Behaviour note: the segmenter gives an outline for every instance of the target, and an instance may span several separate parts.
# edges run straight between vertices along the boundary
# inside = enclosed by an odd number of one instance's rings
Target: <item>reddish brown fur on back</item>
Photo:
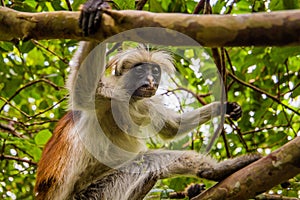
[[[57,125],[51,138],[46,145],[42,154],[41,160],[38,165],[36,184],[35,188],[35,192],[38,194],[36,199],[46,199],[51,198],[51,194],[61,183],[64,176],[64,172],[66,164],[67,164],[70,157],[70,153],[72,146],[69,144],[72,142],[68,136],[68,132],[71,130],[74,125],[74,117],[81,114],[78,112],[69,111],[63,118],[61,118]]]

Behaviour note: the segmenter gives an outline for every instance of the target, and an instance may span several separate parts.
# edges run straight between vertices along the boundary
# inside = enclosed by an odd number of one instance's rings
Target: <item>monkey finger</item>
[[[98,5],[96,10],[95,12],[95,16],[93,20],[94,27],[93,32],[94,33],[99,29],[101,21],[102,21],[102,16],[105,10],[107,9],[111,9],[110,5],[106,2],[102,2],[102,3]]]
[[[235,113],[240,113],[241,115],[242,111],[242,110],[240,106],[236,108],[232,111]]]
[[[242,115],[240,114],[236,114],[236,113],[230,117],[234,120],[238,120]]]
[[[82,30],[84,34],[84,36],[88,36],[89,23],[90,15],[89,13],[83,13],[83,15],[81,25]]]
[[[235,113],[237,115],[242,115],[242,111],[241,107],[236,107],[235,109],[234,107],[233,113]]]
[[[242,109],[240,105],[238,104],[236,104],[236,107],[232,110],[237,113],[242,112]]]
[[[233,112],[232,111],[229,115],[230,118],[234,120],[238,120],[242,115],[242,112],[236,112],[238,113]]]
[[[83,27],[84,12],[83,14],[83,12],[80,12],[80,15],[78,23],[80,29],[84,28]]]
[[[101,22],[102,18],[103,10],[98,10],[95,15],[93,23],[94,25],[94,33],[99,29]]]
[[[94,21],[96,13],[95,12],[91,12],[89,16],[88,21],[87,27],[88,35],[91,35],[95,33],[96,32],[95,27]]]
[[[228,104],[227,104],[229,108],[230,111],[231,109],[231,111],[240,106],[235,102],[228,102]]]
[[[239,119],[242,115],[242,110],[240,106],[240,105],[235,102],[227,102],[226,104],[227,108],[226,113],[229,117],[235,120]]]

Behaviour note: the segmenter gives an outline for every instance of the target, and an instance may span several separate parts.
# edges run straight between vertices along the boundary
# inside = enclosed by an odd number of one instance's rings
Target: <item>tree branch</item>
[[[102,41],[111,36],[130,29],[145,27],[163,27],[177,31],[187,35],[194,39],[202,45],[211,47],[230,46],[251,46],[249,45],[263,46],[300,45],[300,10],[265,13],[260,13],[234,16],[232,15],[200,15],[165,13],[152,13],[144,11],[123,11],[107,10],[103,16],[103,20],[101,26],[101,30],[94,35],[89,37],[83,37],[82,31],[78,27],[79,12],[57,11],[58,12],[30,13],[20,12],[4,7],[0,7],[0,40],[5,41],[12,41],[22,39],[26,40],[31,39],[41,40],[42,39],[53,39],[64,38],[82,40],[97,40]],[[165,43],[171,39],[165,40],[169,35],[161,35],[153,37],[155,42],[166,45],[173,45]],[[186,45],[185,41],[180,41],[182,45]],[[138,42],[137,36],[136,34],[134,40]]]
[[[0,130],[2,130],[6,131],[19,138],[24,138],[24,135],[21,133],[20,133],[17,131],[15,129],[12,125],[8,125],[2,124],[0,122]]]
[[[224,180],[193,199],[194,200],[204,200],[208,199],[212,200],[227,199],[247,199],[252,198],[261,193],[295,176],[300,173],[300,137],[296,137],[296,138],[283,146],[279,149],[267,156],[253,163],[233,174]]]
[[[255,91],[261,93],[259,94],[264,94],[271,99],[284,107],[290,110],[296,114],[300,116],[300,112],[298,110],[300,109],[297,109],[297,110],[288,105],[287,105],[280,101],[280,99],[275,96],[274,96],[271,94],[255,86],[244,81],[243,81],[236,76],[232,73],[228,71],[228,75],[236,81],[241,84],[254,90]]]
[[[0,160],[6,159],[7,160],[14,160],[20,162],[25,162],[31,165],[37,165],[37,163],[31,160],[29,160],[25,158],[21,158],[13,156],[1,154],[0,156]]]

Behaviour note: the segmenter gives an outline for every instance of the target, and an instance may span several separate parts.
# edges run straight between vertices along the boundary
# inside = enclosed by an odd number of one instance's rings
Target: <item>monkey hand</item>
[[[234,120],[238,120],[242,115],[242,110],[240,105],[235,102],[226,102],[226,115],[227,115]]]
[[[187,187],[189,188],[186,188],[187,196],[190,198],[188,199],[193,199],[191,198],[195,197],[204,191],[205,191],[205,185],[203,184],[192,184]]]
[[[110,7],[108,3],[103,0],[89,0],[84,4],[83,4],[81,8],[81,12],[79,20],[79,27],[83,30],[84,36],[86,36],[94,34],[98,29],[100,25],[102,17],[103,11],[106,9],[110,9]]]

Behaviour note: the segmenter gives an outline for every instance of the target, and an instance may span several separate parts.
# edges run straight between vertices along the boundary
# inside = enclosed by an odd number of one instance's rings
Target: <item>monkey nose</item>
[[[148,76],[147,79],[148,79],[148,83],[150,88],[154,88],[156,85],[153,77],[152,76]]]

